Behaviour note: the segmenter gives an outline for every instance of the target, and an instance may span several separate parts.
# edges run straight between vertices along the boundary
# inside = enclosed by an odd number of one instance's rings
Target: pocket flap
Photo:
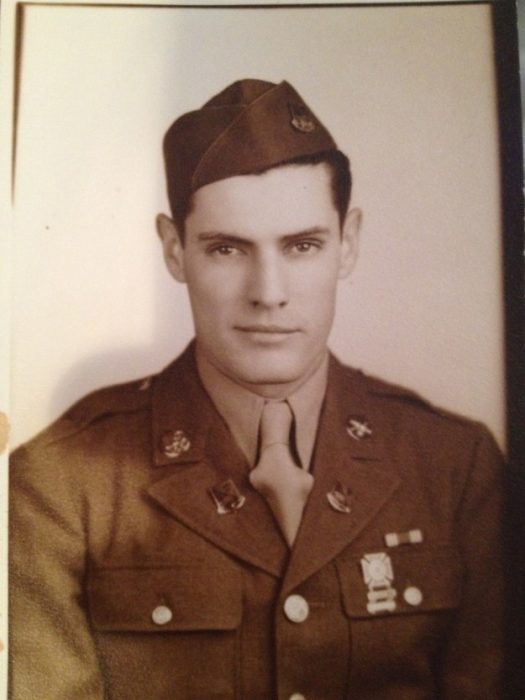
[[[367,618],[388,615],[427,612],[450,609],[458,606],[461,597],[462,581],[462,567],[458,552],[452,547],[417,547],[397,550],[384,550],[375,554],[387,556],[387,567],[391,567],[392,580],[388,586],[375,588],[365,581],[365,577],[361,563],[362,557],[343,557],[338,560],[337,565],[341,582],[344,608],[348,616]]]
[[[92,570],[89,575],[88,588],[89,607],[93,626],[99,630],[114,631],[139,631],[148,632],[215,630],[233,630],[239,626],[242,614],[242,596],[240,572],[231,569],[214,571],[202,566],[191,566],[131,568],[104,568]]]

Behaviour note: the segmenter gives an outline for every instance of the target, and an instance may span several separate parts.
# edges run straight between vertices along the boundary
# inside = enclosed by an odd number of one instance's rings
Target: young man
[[[325,128],[290,85],[242,79],[172,125],[164,139],[168,189],[173,218],[158,216],[158,228],[169,273],[188,286],[197,337],[181,357],[155,378],[95,392],[14,456],[12,472],[12,695],[13,700],[154,699],[342,700],[500,697],[501,633],[501,581],[499,551],[500,456],[485,428],[435,408],[412,393],[343,366],[327,351],[338,280],[350,273],[356,258],[360,211],[349,208],[350,180],[348,161]]]

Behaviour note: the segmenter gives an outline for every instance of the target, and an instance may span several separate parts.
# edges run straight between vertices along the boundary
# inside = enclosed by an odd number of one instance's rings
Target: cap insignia
[[[311,115],[303,105],[296,103],[292,103],[288,103],[291,117],[291,125],[298,131],[304,133],[308,133],[312,132],[316,129],[316,125]]]

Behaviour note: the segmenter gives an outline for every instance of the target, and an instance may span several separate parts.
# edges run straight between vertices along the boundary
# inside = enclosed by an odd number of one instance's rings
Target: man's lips
[[[235,329],[243,332],[250,333],[284,334],[291,334],[299,331],[299,328],[280,326],[281,325],[265,324],[251,324],[249,325],[238,325],[234,326]]]

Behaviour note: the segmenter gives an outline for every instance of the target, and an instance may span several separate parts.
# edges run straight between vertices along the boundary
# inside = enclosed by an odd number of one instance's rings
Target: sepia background
[[[244,77],[291,81],[350,157],[355,181],[353,204],[364,211],[361,256],[351,280],[341,284],[331,347],[342,360],[414,389],[441,406],[485,421],[504,444],[501,254],[497,120],[489,5],[343,8],[207,9],[30,5],[24,11],[16,133],[15,214],[12,259],[12,324],[11,405],[12,447],[29,438],[89,390],[156,372],[182,350],[193,334],[185,287],[176,284],[164,269],[154,225],[155,213],[168,210],[160,146],[162,135],[177,114],[198,107],[232,81]]]

